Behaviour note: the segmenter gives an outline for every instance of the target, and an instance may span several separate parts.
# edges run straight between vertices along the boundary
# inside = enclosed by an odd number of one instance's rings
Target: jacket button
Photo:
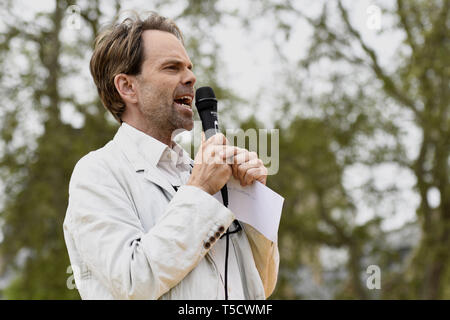
[[[205,242],[204,244],[204,248],[207,249],[209,249],[211,245],[210,242]]]
[[[225,228],[222,226],[221,225],[218,229],[218,230],[220,233],[224,232]]]
[[[216,240],[216,238],[212,236],[209,238],[209,242],[214,243]]]
[[[221,233],[220,232],[216,232],[215,234],[215,238],[218,239],[221,235]]]

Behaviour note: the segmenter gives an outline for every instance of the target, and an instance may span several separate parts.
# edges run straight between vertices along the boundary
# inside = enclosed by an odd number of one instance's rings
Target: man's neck
[[[167,145],[171,148],[173,147],[173,142],[171,138],[172,136],[172,132],[163,132],[162,130],[154,128],[148,127],[144,128],[129,122],[125,121],[124,122],[138,130],[142,132]]]

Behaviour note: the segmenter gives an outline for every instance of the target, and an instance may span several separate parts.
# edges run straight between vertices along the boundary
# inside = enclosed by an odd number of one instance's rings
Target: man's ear
[[[135,81],[135,77],[126,74],[120,73],[122,74],[117,74],[114,78],[114,84],[116,89],[121,97],[125,103],[134,104],[138,102],[136,89],[137,89]]]

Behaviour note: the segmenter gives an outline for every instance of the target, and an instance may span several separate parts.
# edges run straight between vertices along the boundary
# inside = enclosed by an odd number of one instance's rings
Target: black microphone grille
[[[217,107],[217,100],[214,93],[213,89],[210,87],[201,87],[196,90],[195,97],[195,104],[197,108],[198,109],[211,108],[216,109]]]
[[[198,100],[206,98],[216,98],[214,92],[212,88],[210,87],[204,86],[206,87],[201,87],[197,89],[195,95]]]

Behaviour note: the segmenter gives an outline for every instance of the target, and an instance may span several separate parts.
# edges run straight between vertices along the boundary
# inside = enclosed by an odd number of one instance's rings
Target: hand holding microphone
[[[200,188],[206,192],[212,195],[218,192],[224,186],[231,176],[232,170],[226,159],[232,157],[235,153],[237,149],[235,147],[227,145],[227,141],[224,135],[220,133],[213,136],[206,141],[203,134],[200,149],[195,157],[192,173],[187,184],[195,186]]]
[[[266,185],[267,173],[267,169],[255,153],[242,148],[230,146],[224,135],[219,133],[217,113],[217,100],[211,87],[202,87],[196,90],[196,101],[195,103],[201,119],[206,138],[202,135],[202,144],[194,160],[194,167],[187,185],[193,185],[199,187],[210,194],[214,194],[220,190],[224,199],[224,203],[228,202],[227,197],[226,183],[232,175],[239,180],[242,186],[251,185],[256,179]],[[228,161],[232,158],[232,162]]]
[[[233,158],[232,171],[233,177],[240,181],[241,186],[245,186],[250,185],[254,183],[254,181],[258,181],[265,185],[267,180],[268,171],[263,162],[258,156],[256,152],[249,152],[247,149],[237,148],[235,155]]]

